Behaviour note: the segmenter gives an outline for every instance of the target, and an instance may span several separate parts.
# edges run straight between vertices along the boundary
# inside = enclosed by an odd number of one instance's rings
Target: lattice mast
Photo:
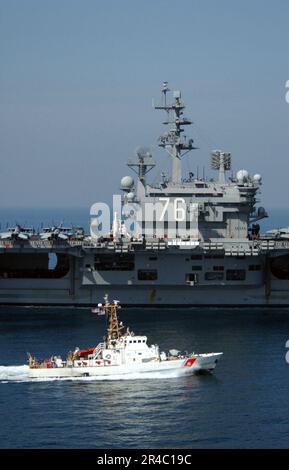
[[[180,134],[184,131],[183,126],[189,125],[193,122],[183,116],[183,111],[185,106],[181,99],[181,92],[178,90],[173,92],[174,103],[167,103],[167,94],[170,90],[168,87],[168,82],[164,82],[161,92],[162,92],[162,102],[158,105],[154,105],[154,108],[164,110],[167,112],[167,120],[163,123],[170,126],[169,131],[161,136],[159,139],[159,146],[164,148],[169,153],[172,158],[172,172],[171,179],[172,183],[179,184],[182,182],[182,168],[181,159],[184,154],[183,151],[187,152],[197,148],[193,146],[193,139],[188,139]]]
[[[118,315],[118,311],[120,308],[119,302],[115,300],[111,304],[108,300],[107,295],[105,298],[105,303],[104,307],[107,315],[107,330],[106,341],[108,346],[113,342],[118,340],[122,337],[123,333],[123,328],[122,322],[119,321]]]

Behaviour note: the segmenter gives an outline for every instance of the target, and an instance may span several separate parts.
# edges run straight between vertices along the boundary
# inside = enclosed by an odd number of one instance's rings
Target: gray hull
[[[211,288],[206,286],[201,287],[175,286],[172,290],[172,286],[157,286],[153,288],[151,286],[135,287],[129,286],[94,286],[90,288],[79,288],[72,296],[68,289],[61,289],[57,285],[49,287],[20,289],[16,288],[4,289],[0,289],[0,304],[5,305],[30,305],[34,306],[38,305],[49,306],[57,305],[62,306],[95,306],[107,293],[110,298],[121,299],[124,306],[155,307],[177,307],[182,306],[186,307],[209,306],[217,307],[226,306],[228,307],[233,306],[243,307],[250,306],[280,306],[289,307],[289,283],[287,283],[287,290],[272,290],[269,296],[266,294],[266,290],[264,286],[248,288],[233,288],[229,286]]]
[[[34,256],[36,265],[43,262],[43,257],[48,255],[48,247],[36,250],[31,246],[21,250],[16,247],[2,258],[7,262],[6,274],[0,278],[0,304],[27,305],[95,306],[107,293],[110,298],[121,299],[123,305],[152,307],[181,306],[187,307],[202,306],[289,306],[289,252],[288,243],[274,247],[269,251],[261,247],[260,241],[258,254],[253,256],[226,255],[223,248],[218,251],[206,250],[201,245],[198,250],[177,250],[170,248],[165,250],[153,251],[140,250],[136,252],[129,251],[130,265],[123,264],[128,254],[124,253],[119,269],[106,269],[99,263],[103,256],[107,264],[107,249],[101,249],[63,246],[62,249],[51,245],[49,250],[58,256],[59,262],[53,270],[45,269],[31,271],[31,257]],[[143,272],[157,273],[157,279],[144,278]],[[243,273],[241,278],[236,278],[235,271]],[[117,259],[118,254],[109,252],[113,259]],[[193,273],[193,282],[190,277],[195,267],[199,269]],[[193,261],[195,257],[199,257],[198,261]],[[17,265],[14,269],[13,262]]]

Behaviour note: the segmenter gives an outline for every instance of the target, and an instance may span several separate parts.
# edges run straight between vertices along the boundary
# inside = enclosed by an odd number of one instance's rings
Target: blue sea
[[[1,307],[0,312],[0,359],[0,410],[1,414],[0,435],[0,448],[65,448],[89,448],[93,449],[114,448],[265,448],[289,447],[289,364],[285,363],[286,342],[289,337],[289,311],[200,309],[159,311],[135,309],[122,310],[121,319],[136,332],[147,334],[151,342],[159,344],[162,349],[174,348],[198,352],[223,351],[225,355],[212,376],[160,377],[147,375],[142,379],[136,375],[116,380],[109,379],[102,381],[90,378],[32,381],[27,378],[26,353],[30,352],[42,358],[55,354],[64,354],[76,346],[82,347],[94,345],[102,338],[105,320],[94,315],[88,309],[28,308]]]
[[[56,354],[65,355],[71,348],[92,346],[102,339],[106,320],[91,313],[90,309],[9,307],[0,306],[0,448],[5,449],[83,449],[138,449],[177,448],[181,449],[212,448],[289,448],[289,365],[286,361],[286,342],[289,338],[289,309],[173,309],[159,310],[121,309],[121,319],[137,333],[146,334],[150,342],[159,344],[161,351],[173,348],[197,352],[224,351],[224,356],[212,376],[146,376],[142,378],[136,375],[114,379],[99,380],[91,378],[47,380],[29,380],[27,374],[27,352],[43,358]],[[27,224],[44,222],[42,211],[22,214]],[[71,211],[70,220],[63,221],[80,225],[88,215],[82,210]],[[47,223],[53,216],[57,221],[63,218],[59,210],[47,214]],[[275,216],[279,223],[271,225],[289,225],[280,215]],[[21,223],[20,213],[5,212]],[[3,210],[0,217],[3,222]]]

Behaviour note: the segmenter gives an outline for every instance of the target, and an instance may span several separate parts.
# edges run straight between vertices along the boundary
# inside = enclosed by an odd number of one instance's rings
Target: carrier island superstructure
[[[166,131],[159,139],[158,144],[171,157],[171,174],[162,173],[159,183],[149,183],[149,172],[155,165],[152,155],[146,148],[139,148],[136,153],[136,159],[127,163],[134,176],[125,176],[121,179],[121,211],[114,213],[111,230],[107,233],[101,233],[101,222],[94,216],[90,235],[78,240],[73,237],[60,238],[54,237],[6,237],[0,241],[0,304],[94,306],[106,293],[111,298],[120,298],[123,305],[152,307],[175,306],[289,306],[289,237],[274,233],[270,236],[261,236],[258,221],[268,216],[265,209],[256,205],[262,179],[259,174],[250,175],[247,170],[231,171],[231,154],[220,150],[212,151],[211,166],[217,176],[213,179],[196,176],[191,172],[183,177],[182,159],[186,153],[195,149],[193,140],[184,136],[184,130],[193,123],[184,114],[185,107],[180,91],[170,92],[168,82],[163,82],[161,102],[154,107],[164,112]],[[148,220],[139,216],[149,204],[161,207],[162,224],[160,228],[154,215]],[[49,261],[52,255],[57,259],[52,269]],[[168,215],[169,207],[173,208],[173,223]],[[122,209],[130,207],[129,213]]]

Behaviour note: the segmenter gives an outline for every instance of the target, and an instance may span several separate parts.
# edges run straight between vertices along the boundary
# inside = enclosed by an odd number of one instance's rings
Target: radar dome
[[[135,193],[133,192],[129,192],[127,195],[127,199],[128,201],[132,201],[134,199],[135,195]]]
[[[255,174],[253,177],[254,182],[258,184],[261,184],[262,180],[262,176],[259,174]]]
[[[237,171],[236,177],[239,184],[240,182],[241,184],[248,181],[249,175],[248,171],[244,169]]]
[[[133,187],[134,183],[134,181],[132,177],[130,176],[124,176],[121,180],[121,189],[125,190],[129,190]]]

